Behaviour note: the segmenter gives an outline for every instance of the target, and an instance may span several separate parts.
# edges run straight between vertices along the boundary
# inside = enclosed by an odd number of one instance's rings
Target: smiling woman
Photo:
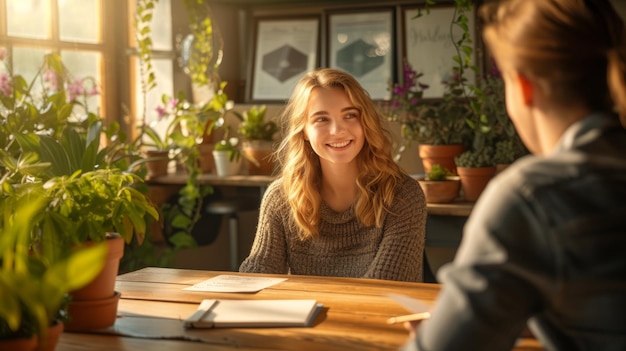
[[[372,278],[409,281],[422,281],[422,262],[425,234],[426,207],[424,196],[418,183],[407,174],[393,161],[391,140],[382,123],[383,119],[368,94],[352,76],[342,71],[333,69],[321,69],[310,72],[300,79],[287,105],[282,117],[288,129],[276,154],[281,168],[277,180],[269,186],[262,201],[255,240],[250,254],[239,269],[244,272],[281,273]]]

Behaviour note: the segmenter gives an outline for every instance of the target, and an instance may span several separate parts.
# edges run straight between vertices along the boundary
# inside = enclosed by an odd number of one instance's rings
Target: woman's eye
[[[314,122],[322,122],[327,121],[327,117],[321,116],[323,117],[319,117],[314,120]]]
[[[356,112],[354,113],[349,113],[345,115],[346,120],[347,119],[358,118],[358,114]]]

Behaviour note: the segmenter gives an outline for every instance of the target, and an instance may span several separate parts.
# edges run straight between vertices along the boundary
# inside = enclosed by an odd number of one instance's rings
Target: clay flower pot
[[[440,145],[436,145],[420,144],[418,147],[419,155],[422,161],[425,173],[429,173],[433,165],[438,164],[447,169],[453,174],[457,174],[455,161],[455,157],[459,155],[464,151],[464,147],[462,144]]]
[[[242,147],[242,151],[248,161],[248,174],[253,175],[271,175],[274,170],[274,163],[272,159],[273,149],[273,141],[257,140],[252,140],[250,141],[245,141]]]
[[[458,176],[450,176],[443,180],[432,181],[421,178],[417,179],[424,193],[427,203],[449,203],[454,201],[458,197],[461,183]]]
[[[150,177],[155,177],[165,175],[168,173],[169,157],[169,151],[152,150],[143,151],[146,158],[146,163],[147,175]]]
[[[482,192],[486,187],[488,183],[494,176],[496,172],[496,166],[491,167],[457,167],[457,171],[459,175],[461,182],[465,200],[473,202],[477,200]]]
[[[65,329],[69,331],[81,331],[105,328],[114,324],[117,311],[117,305],[120,295],[115,290],[115,283],[119,267],[119,263],[124,251],[124,241],[122,237],[118,235],[113,235],[107,240],[108,248],[108,253],[106,263],[100,274],[90,283],[84,287],[70,293],[72,300],[68,307],[68,314],[71,318],[66,324]]]

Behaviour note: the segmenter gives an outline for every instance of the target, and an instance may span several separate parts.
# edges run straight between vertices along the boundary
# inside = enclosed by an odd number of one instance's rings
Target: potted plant
[[[123,173],[134,155],[125,143],[123,135],[116,134],[119,129],[116,125],[104,128],[102,119],[87,108],[87,97],[94,92],[82,86],[71,86],[72,82],[81,81],[72,79],[60,60],[60,56],[52,54],[45,57],[44,65],[29,85],[20,75],[10,75],[9,80],[10,94],[3,93],[0,99],[3,105],[0,135],[4,143],[0,153],[4,188],[20,189],[39,184],[45,190],[41,195],[47,200],[42,211],[34,219],[33,232],[30,236],[32,243],[46,257],[54,261],[63,257],[78,246],[106,241],[109,253],[117,255],[113,261],[113,268],[106,268],[101,271],[113,276],[94,280],[108,282],[111,288],[100,289],[116,310],[116,296],[112,291],[124,245],[133,241],[141,243],[145,234],[147,217],[158,218],[156,210],[137,187],[143,181],[139,176]],[[35,82],[44,81],[41,92],[34,90]],[[101,138],[109,141],[108,145],[101,145]],[[111,232],[119,233],[119,238],[112,237]]]
[[[104,244],[78,247],[62,256],[51,256],[31,244],[30,237],[36,227],[37,218],[43,212],[47,202],[42,183],[31,183],[18,188],[3,188],[0,195],[0,233],[0,265],[3,273],[0,277],[0,350],[54,350],[56,343],[63,328],[63,322],[67,320],[67,307],[68,293],[83,286],[93,279],[103,267],[107,249]]]
[[[272,161],[272,155],[274,151],[274,136],[278,131],[278,126],[274,121],[265,119],[267,110],[266,105],[258,106],[255,105],[241,113],[233,111],[239,120],[238,133],[243,140],[242,151],[248,162],[248,173],[252,175],[268,175],[273,173],[274,169],[274,164]]]
[[[114,323],[119,295],[114,292],[115,278],[119,269],[119,263],[124,251],[124,246],[133,242],[142,243],[146,232],[146,217],[152,217],[155,221],[159,216],[156,210],[143,193],[135,187],[142,182],[140,177],[132,173],[126,173],[117,167],[97,167],[99,159],[106,158],[101,152],[106,152],[107,148],[100,148],[100,152],[91,152],[99,149],[99,123],[94,120],[84,135],[72,129],[66,130],[58,141],[49,136],[39,136],[38,148],[34,149],[41,160],[52,166],[44,170],[39,178],[45,190],[44,195],[48,202],[42,214],[37,217],[37,225],[41,230],[41,234],[32,238],[44,253],[54,256],[56,252],[60,254],[79,245],[101,242],[107,242],[107,263],[98,276],[89,284],[80,290],[72,292],[72,300],[69,306],[71,319],[67,324],[67,329],[76,330],[95,329],[105,327]],[[78,318],[81,311],[87,311],[82,320]],[[100,309],[109,306],[108,314]],[[108,317],[100,320],[93,317],[97,316]]]
[[[140,133],[137,139],[139,148],[144,156],[143,160],[138,161],[131,165],[131,169],[140,164],[145,164],[148,177],[154,177],[161,176],[167,174],[170,161],[170,153],[175,149],[175,145],[173,143],[169,143],[169,131],[166,130],[164,138],[162,138],[153,125],[139,125]]]
[[[466,121],[471,111],[470,107],[462,97],[462,76],[455,75],[446,80],[444,96],[439,100],[424,100],[423,95],[428,86],[419,82],[419,78],[423,75],[414,70],[405,59],[403,71],[404,75],[404,84],[392,86],[392,98],[387,113],[389,120],[401,124],[401,135],[404,141],[397,154],[397,159],[411,142],[417,142],[425,172],[428,173],[434,164],[439,164],[448,169],[453,173],[456,173],[454,158],[463,151],[471,131],[468,127]]]
[[[213,152],[213,157],[215,161],[216,171],[218,176],[226,176],[239,174],[241,167],[241,152],[238,146],[238,138],[229,138],[226,132],[224,139],[215,144]]]
[[[431,171],[424,177],[417,179],[424,192],[427,203],[449,203],[455,200],[458,196],[460,188],[460,182],[459,177],[455,175],[447,169],[438,164],[436,164],[431,167]]]

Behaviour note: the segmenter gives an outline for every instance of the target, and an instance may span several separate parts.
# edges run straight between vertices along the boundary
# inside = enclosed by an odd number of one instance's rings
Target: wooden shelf
[[[448,203],[442,204],[428,203],[427,206],[429,215],[455,216],[469,216],[474,206],[474,202],[457,201],[457,202]]]

